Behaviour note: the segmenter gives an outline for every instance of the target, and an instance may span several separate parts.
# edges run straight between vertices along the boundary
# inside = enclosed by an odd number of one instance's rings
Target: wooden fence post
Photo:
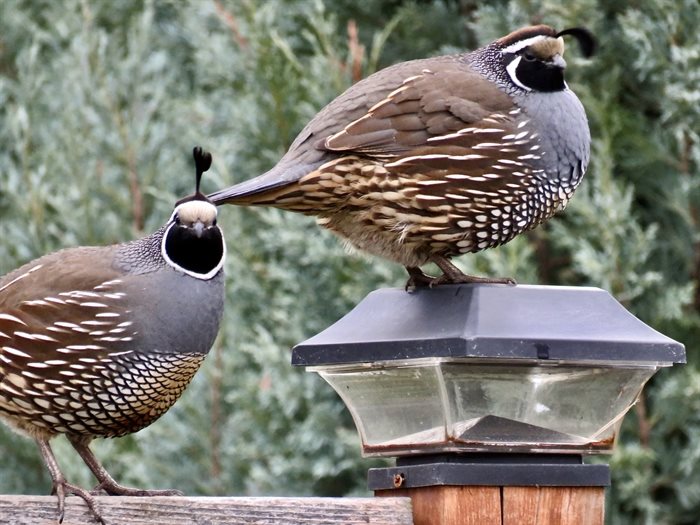
[[[604,525],[604,491],[610,480],[608,465],[584,465],[580,456],[560,456],[528,454],[511,455],[505,454],[460,455],[417,458],[409,461],[399,458],[396,467],[371,469],[369,473],[369,485],[377,497],[410,497],[412,501],[414,525]]]
[[[410,497],[412,501],[414,525],[604,525],[604,487],[519,487],[439,486],[409,489],[379,490],[374,493],[379,497]]]

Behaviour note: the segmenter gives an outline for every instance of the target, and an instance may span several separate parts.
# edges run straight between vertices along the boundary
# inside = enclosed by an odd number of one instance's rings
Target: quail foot
[[[212,202],[256,206],[270,206],[316,216],[318,222],[360,250],[400,263],[409,271],[409,284],[433,284],[463,282],[515,282],[511,279],[495,279],[465,275],[450,261],[452,257],[501,245],[550,218],[555,212],[564,208],[582,179],[589,161],[590,133],[584,108],[564,80],[564,36],[576,37],[585,56],[593,54],[594,41],[587,29],[575,28],[560,31],[541,25],[521,29],[472,52],[400,63],[380,71],[355,84],[320,111],[299,134],[283,158],[266,173],[210,195]],[[419,267],[432,261],[444,272],[436,280],[425,275]]]
[[[174,404],[197,371],[217,335],[223,309],[225,243],[217,221],[217,208],[198,190],[202,173],[210,167],[212,156],[195,147],[196,193],[178,202],[168,222],[152,235],[127,243],[102,247],[82,247],[67,249],[36,259],[0,279],[0,418],[21,433],[36,441],[51,477],[58,504],[58,522],[63,520],[66,494],[74,494],[84,499],[98,521],[105,523],[91,493],[66,481],[50,448],[50,438],[63,433],[98,480],[97,493],[141,496],[178,494],[170,490],[142,490],[121,486],[110,476],[90,450],[89,444],[95,437],[117,437],[135,432],[153,423]]]

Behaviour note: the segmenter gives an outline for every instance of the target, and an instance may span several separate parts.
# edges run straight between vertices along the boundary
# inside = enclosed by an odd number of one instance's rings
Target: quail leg
[[[445,257],[439,256],[433,256],[431,260],[443,271],[443,275],[433,280],[429,285],[430,287],[442,284],[473,283],[483,283],[500,284],[515,285],[518,283],[512,278],[490,278],[474,276],[465,274]]]
[[[431,286],[436,279],[437,278],[424,273],[419,267],[405,267],[409,275],[409,279],[407,281],[405,286],[405,290],[409,292],[414,290],[419,287],[424,286]]]
[[[131,496],[183,496],[181,491],[169,489],[138,489],[121,485],[113,479],[92,452],[89,448],[89,439],[73,436],[68,436],[69,441],[98,480],[98,484],[93,491],[94,494],[103,491],[110,495]]]
[[[35,439],[38,445],[42,456],[51,476],[53,485],[53,491],[58,499],[58,523],[62,523],[64,518],[65,510],[65,498],[67,494],[73,494],[83,499],[97,521],[103,525],[107,525],[97,508],[96,503],[92,495],[87,491],[75,485],[68,483],[63,475],[47,440],[45,439]]]

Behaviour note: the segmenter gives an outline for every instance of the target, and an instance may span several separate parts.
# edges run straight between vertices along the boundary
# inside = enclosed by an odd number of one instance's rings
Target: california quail
[[[94,437],[115,437],[133,433],[151,424],[174,404],[197,371],[217,335],[223,308],[225,243],[217,222],[217,210],[199,190],[200,175],[211,166],[211,155],[196,147],[194,151],[197,181],[195,194],[178,202],[168,222],[153,234],[135,241],[104,247],[80,247],[63,250],[34,260],[0,279],[0,417],[15,429],[35,440],[48,468],[58,500],[59,521],[63,520],[65,495],[71,493],[83,498],[99,521],[104,522],[89,492],[65,481],[48,442],[55,435],[64,433],[100,483],[96,488],[109,494],[146,496],[179,494],[170,490],[141,490],[118,485],[87,447]]]
[[[361,250],[398,262],[407,268],[413,284],[436,284],[446,282],[515,282],[511,279],[489,279],[465,275],[448,260],[453,256],[497,246],[534,227],[565,207],[583,176],[589,160],[590,136],[585,110],[564,81],[564,35],[574,35],[586,56],[593,54],[595,40],[586,29],[574,28],[558,32],[545,25],[522,28],[473,52],[400,63],[380,71],[355,84],[320,111],[301,132],[278,164],[266,173],[208,196],[215,203],[271,206],[316,216],[318,222]],[[440,279],[431,279],[418,268],[431,260],[444,272]]]

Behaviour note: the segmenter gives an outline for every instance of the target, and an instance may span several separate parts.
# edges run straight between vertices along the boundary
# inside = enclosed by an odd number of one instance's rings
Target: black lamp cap
[[[649,327],[630,313],[606,291],[597,288],[518,285],[465,284],[422,288],[412,293],[399,289],[382,289],[372,292],[344,317],[322,332],[294,347],[292,355],[292,364],[300,366],[365,363],[435,357],[456,358],[515,359],[555,362],[594,362],[619,366],[685,363],[684,346]]]

